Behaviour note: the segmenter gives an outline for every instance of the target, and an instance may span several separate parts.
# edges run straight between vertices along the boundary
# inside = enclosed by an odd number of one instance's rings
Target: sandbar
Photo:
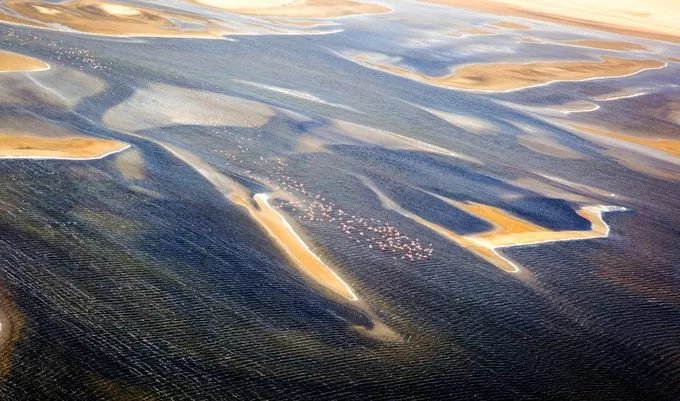
[[[75,160],[91,160],[103,158],[107,156],[128,149],[130,145],[119,141],[89,137],[74,136],[70,137],[49,137],[32,135],[0,134],[0,159],[52,159]]]
[[[4,22],[48,29],[60,29],[56,26],[62,26],[81,33],[125,37],[144,36],[163,37],[218,38],[229,31],[215,21],[207,19],[195,14],[170,11],[112,1],[88,0],[71,0],[58,3],[50,3],[42,1],[18,0],[8,0],[3,2],[3,6],[13,11],[16,15],[3,14],[0,9],[0,22]]]
[[[628,76],[651,69],[659,69],[665,67],[666,63],[653,60],[634,60],[605,56],[599,61],[541,61],[525,63],[505,63],[471,64],[461,66],[448,75],[433,77],[401,67],[387,64],[366,56],[358,55],[350,59],[368,67],[430,85],[454,89],[485,92],[507,92],[545,85],[556,82],[580,81]]]
[[[386,13],[392,10],[387,7],[376,4],[350,0],[264,0],[260,1],[242,0],[192,0],[196,3],[225,10],[234,13],[257,16],[270,16],[304,18],[329,18],[360,14]]]
[[[0,51],[0,73],[18,72],[45,71],[50,69],[50,66],[46,63],[40,60],[20,54],[6,51]]]
[[[568,241],[607,237],[609,233],[609,226],[602,220],[602,212],[623,211],[624,208],[613,206],[583,206],[575,212],[591,223],[591,230],[576,230],[554,231],[540,226],[515,216],[504,210],[488,205],[472,202],[461,202],[431,193],[431,195],[451,205],[491,224],[494,228],[485,232],[466,235],[462,235],[404,209],[388,197],[381,191],[366,177],[360,177],[363,183],[373,191],[386,209],[394,211],[407,218],[435,232],[444,238],[457,244],[504,271],[510,273],[518,273],[522,270],[519,265],[500,253],[499,248],[523,246],[561,241]]]
[[[590,139],[611,139],[628,143],[642,146],[663,152],[680,159],[680,139],[671,138],[647,137],[617,132],[607,129],[580,124],[570,124],[571,127],[577,130],[577,133]]]
[[[585,0],[574,0],[559,2],[547,0],[420,0],[426,2],[502,16],[514,16],[571,25],[579,27],[655,39],[676,42],[680,42],[680,30],[677,23],[677,17],[680,13],[680,2],[666,0],[626,1],[608,0],[593,1]]]
[[[642,51],[647,50],[647,47],[639,44],[628,42],[615,41],[599,40],[571,40],[569,41],[562,41],[561,43],[567,44],[575,46],[586,47],[606,50],[623,51]]]

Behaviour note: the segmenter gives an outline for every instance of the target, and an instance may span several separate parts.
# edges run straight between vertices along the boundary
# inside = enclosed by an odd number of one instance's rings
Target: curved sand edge
[[[27,72],[33,72],[50,70],[51,66],[47,63],[37,59],[17,53],[8,51],[0,50],[0,73]]]
[[[129,149],[132,145],[118,141],[89,137],[48,137],[8,134],[0,134],[0,159],[21,159],[44,160],[69,160],[73,161],[98,160]]]

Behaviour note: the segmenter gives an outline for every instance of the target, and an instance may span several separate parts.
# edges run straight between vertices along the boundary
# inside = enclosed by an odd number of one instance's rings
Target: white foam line
[[[46,156],[0,156],[0,159],[20,159],[43,160],[57,160],[80,161],[86,161],[99,160],[107,157],[114,154],[119,153],[131,148],[131,144],[126,144],[126,146],[116,150],[95,157],[85,158],[66,157]]]
[[[648,94],[648,92],[638,92],[633,94],[616,96],[609,97],[596,99],[596,100],[601,101],[611,101],[630,98],[633,98],[641,96]]]
[[[266,193],[259,193],[252,196],[256,200],[261,200],[271,211],[277,215],[281,222],[288,231],[320,264],[340,282],[351,296],[352,301],[358,300],[358,298],[351,288],[335,271],[330,268],[322,261],[318,255],[312,251],[304,241],[295,231],[286,219],[268,203],[269,195]],[[287,254],[293,255],[292,251],[281,241],[277,241],[278,244],[285,249]],[[269,230],[265,225],[265,229]]]

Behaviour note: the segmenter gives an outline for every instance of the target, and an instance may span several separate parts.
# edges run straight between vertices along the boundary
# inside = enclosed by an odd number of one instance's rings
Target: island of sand
[[[54,3],[41,1],[7,0],[2,5],[12,11],[12,15],[0,12],[0,22],[25,25],[41,28],[52,29],[59,25],[81,33],[125,37],[137,36],[168,37],[218,38],[228,32],[216,22],[192,13],[176,12],[116,2],[108,2],[96,0],[73,0]]]
[[[487,262],[508,273],[518,273],[522,270],[520,266],[502,254],[499,250],[503,248],[523,246],[561,241],[571,241],[607,237],[609,233],[609,227],[602,218],[603,212],[621,211],[626,209],[613,206],[584,206],[575,212],[590,222],[591,230],[571,230],[557,231],[548,229],[525,220],[506,211],[492,206],[473,202],[462,202],[431,193],[429,194],[467,213],[491,224],[493,228],[488,231],[474,234],[462,235],[424,218],[403,208],[381,191],[366,177],[359,177],[367,188],[374,192],[384,208],[396,212],[412,221],[429,229],[446,239],[468,250]]]
[[[243,0],[193,0],[194,2],[234,13],[257,16],[269,16],[303,18],[328,18],[359,14],[384,13],[391,11],[391,9],[380,5],[350,0],[263,0],[259,1]]]
[[[49,137],[33,135],[4,134],[0,132],[0,159],[53,159],[76,160],[89,160],[102,158],[126,149],[130,146],[125,143],[113,140],[79,136],[59,137]]]
[[[680,29],[678,29],[677,17],[680,13],[680,2],[664,0],[653,0],[630,2],[623,2],[612,0],[591,1],[587,0],[573,0],[562,2],[542,0],[422,0],[420,1],[503,16],[515,16],[570,25],[574,26],[642,37],[676,42],[680,42]]]
[[[50,66],[46,63],[40,60],[12,52],[0,51],[0,73],[11,72],[21,72],[42,71],[49,70]]]
[[[433,77],[401,67],[387,64],[370,57],[360,55],[351,57],[354,61],[371,68],[427,84],[447,88],[463,90],[487,92],[505,92],[519,90],[555,82],[576,81],[621,77],[632,75],[646,70],[663,68],[667,64],[662,62],[653,60],[636,60],[605,56],[599,61],[541,61],[526,63],[505,63],[469,64],[458,68],[451,74]]]

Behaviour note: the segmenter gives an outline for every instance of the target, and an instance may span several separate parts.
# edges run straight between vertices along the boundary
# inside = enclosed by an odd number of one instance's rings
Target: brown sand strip
[[[47,70],[51,67],[47,63],[33,58],[12,52],[0,51],[0,73],[7,72],[19,72],[42,71]]]
[[[0,134],[0,158],[55,159],[78,160],[86,160],[102,158],[108,155],[119,152],[128,148],[128,144],[112,140],[89,137],[49,137],[28,135]]]

